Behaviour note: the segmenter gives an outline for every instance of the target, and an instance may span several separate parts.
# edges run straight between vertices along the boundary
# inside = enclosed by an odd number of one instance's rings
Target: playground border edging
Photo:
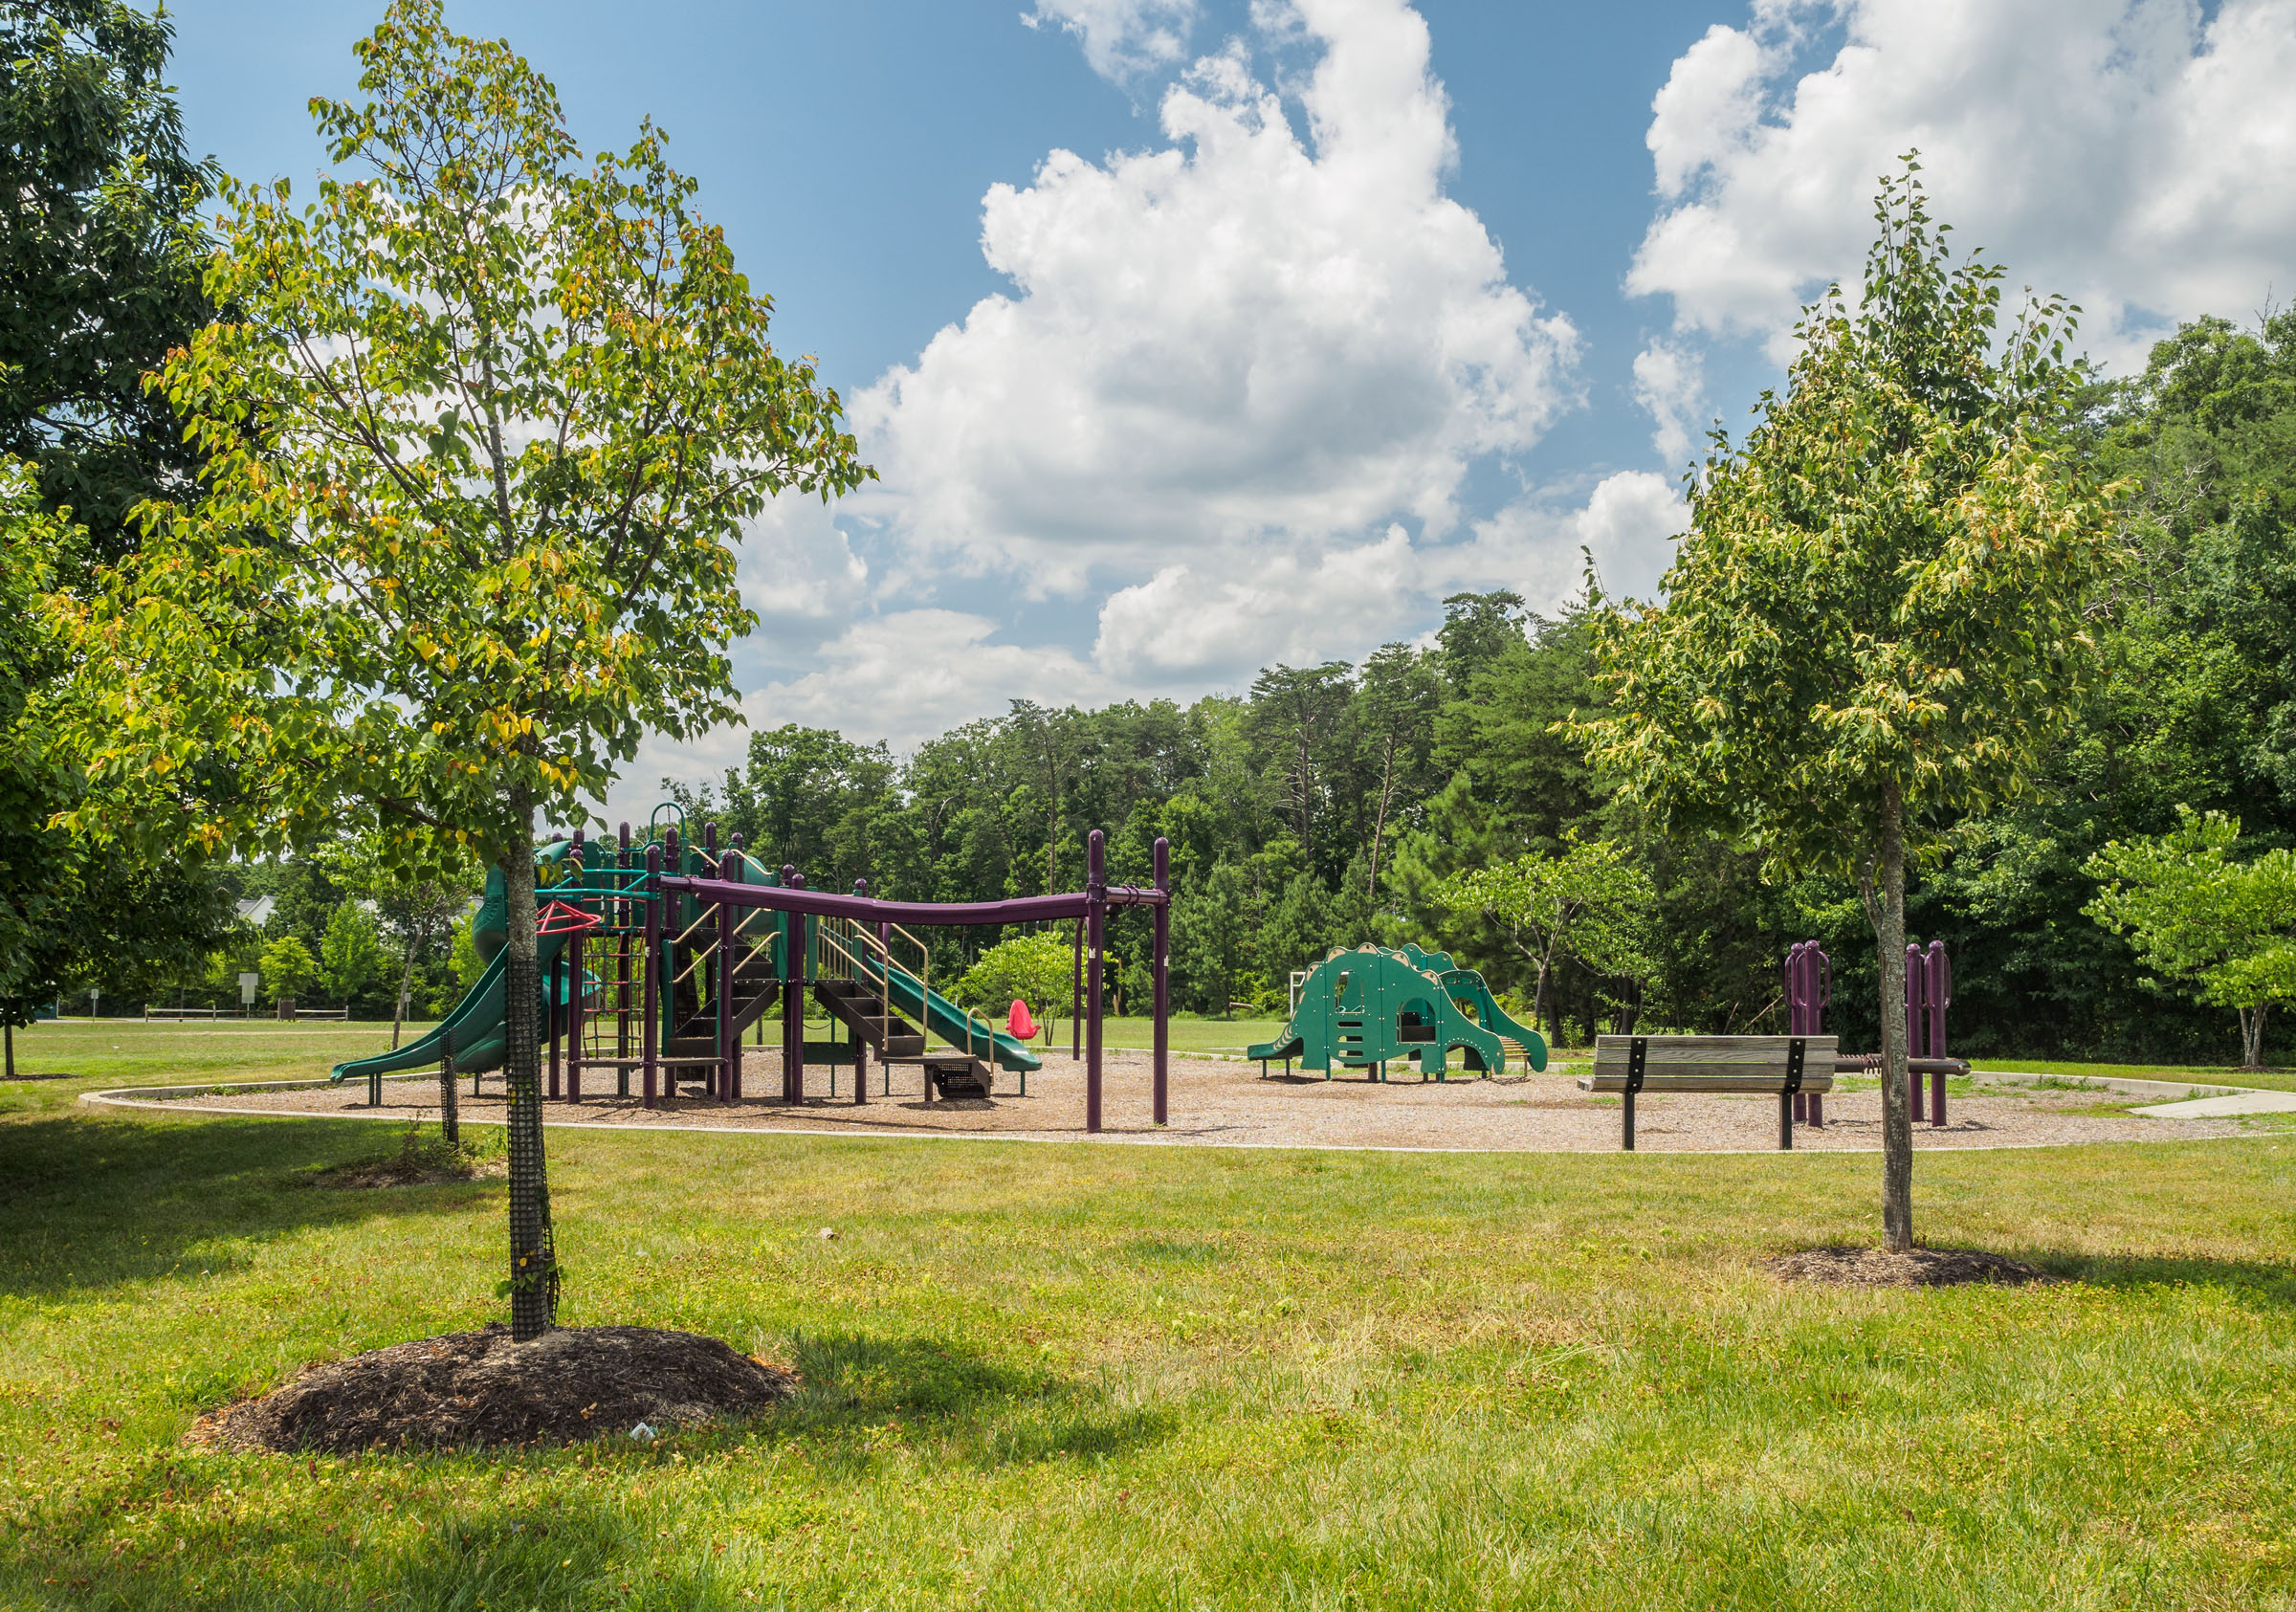
[[[1450,1147],[1366,1144],[1166,1139],[1154,1134],[1107,1133],[1051,1136],[988,1132],[871,1131],[866,1133],[802,1127],[700,1125],[659,1121],[609,1123],[543,1121],[548,1129],[607,1135],[632,1132],[812,1137],[843,1141],[1007,1142],[1056,1145],[1074,1143],[1309,1152],[1365,1152],[1388,1154],[1560,1157],[1609,1156],[1610,1149]],[[282,1112],[218,1107],[186,1102],[183,1098],[232,1093],[283,1090],[336,1084],[321,1078],[251,1082],[208,1082],[186,1086],[116,1088],[78,1093],[77,1102],[94,1106],[273,1120],[340,1120],[405,1124],[405,1115],[385,1113]],[[2264,1130],[2209,1137],[2103,1138],[2094,1141],[1996,1143],[1934,1150],[1938,1152],[2047,1151],[2067,1147],[2236,1140],[2283,1136],[2283,1132]],[[1632,1157],[1874,1157],[1883,1150],[1875,1149],[1664,1149]],[[387,1074],[385,1078],[399,1081],[435,1079],[433,1072]],[[464,1125],[502,1126],[506,1121],[489,1117],[467,1117]],[[2026,1082],[2064,1077],[2025,1075]],[[2226,1088],[2225,1093],[2271,1089]],[[2138,1083],[2170,1087],[2182,1083]]]

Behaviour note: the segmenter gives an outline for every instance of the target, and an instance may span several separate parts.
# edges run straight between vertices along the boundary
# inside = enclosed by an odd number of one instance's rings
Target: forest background
[[[974,900],[1081,887],[1090,829],[1108,830],[1112,877],[1144,882],[1156,836],[1174,848],[1174,1005],[1189,1013],[1282,1012],[1291,976],[1338,946],[1410,938],[1452,949],[1524,1006],[1533,1002],[1534,962],[1505,932],[1443,899],[1448,874],[1599,838],[1623,847],[1654,892],[1637,939],[1647,965],[1629,975],[1601,975],[1561,945],[1545,1017],[1564,1046],[1610,1027],[1739,1032],[1783,1029],[1780,963],[1793,941],[1820,939],[1835,963],[1835,1027],[1854,1046],[1872,1042],[1875,954],[1854,890],[1822,877],[1765,884],[1751,853],[1717,840],[1664,837],[1619,802],[1551,724],[1593,705],[1582,600],[1546,618],[1502,588],[1453,597],[1432,643],[1385,645],[1358,665],[1269,666],[1243,694],[1082,710],[1019,704],[935,738],[905,758],[828,731],[789,726],[752,735],[745,762],[715,788],[663,787],[693,824],[714,818],[771,864],[794,864],[817,889],[867,878],[872,892],[904,899]],[[2239,1044],[2232,1013],[2152,984],[2128,944],[2083,914],[2098,888],[2083,865],[2107,842],[2174,829],[2178,805],[2238,814],[2247,851],[2296,844],[2296,312],[2277,311],[2245,325],[2205,319],[2157,345],[2142,377],[2094,383],[2063,428],[2107,477],[2128,483],[2127,524],[2146,562],[2100,611],[2111,675],[2055,748],[2044,790],[2014,807],[1954,823],[1943,856],[1918,870],[1908,910],[1911,935],[1945,941],[1954,961],[1954,1046],[1968,1055],[2221,1059]],[[109,981],[107,995],[212,996],[283,936],[299,938],[323,975],[331,923],[337,955],[372,958],[349,1002],[357,1016],[390,1015],[405,947],[378,925],[371,949],[342,933],[374,923],[323,855],[217,870],[233,897],[275,897],[264,929],[246,928],[200,968],[164,967]],[[475,958],[445,929],[414,958],[414,1011],[435,1013],[453,1001]],[[1145,1003],[1147,930],[1126,918],[1112,933],[1119,1006]],[[968,958],[1004,936],[984,928],[960,933]]]

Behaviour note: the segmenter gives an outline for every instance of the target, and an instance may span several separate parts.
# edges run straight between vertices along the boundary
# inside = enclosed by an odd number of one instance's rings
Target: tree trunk
[[[1884,1140],[1883,1221],[1886,1246],[1894,1252],[1912,1248],[1912,1152],[1907,1038],[1905,914],[1905,864],[1902,793],[1892,784],[1886,795],[1882,814],[1879,864],[1880,890],[1866,890],[1868,914],[1876,933],[1879,955]]]
[[[541,1117],[540,974],[531,790],[521,784],[511,790],[513,830],[506,855],[507,928],[504,991],[509,1170],[510,1289],[513,1340],[525,1341],[552,1328],[558,1290]]]
[[[1380,792],[1371,850],[1370,873],[1367,897],[1376,909],[1379,872],[1384,820],[1390,800],[1396,740],[1391,734],[1386,742]]]
[[[2243,1071],[2261,1071],[2263,1067],[2262,1056],[2262,1036],[2266,1008],[2263,1004],[2254,1007],[2237,1009],[2240,1019],[2243,1049]]]
[[[13,1080],[15,1073],[12,1040],[12,1024],[0,1026],[0,1036],[5,1038],[5,1074],[8,1079]]]
[[[453,1046],[451,1036],[443,1049],[439,1075],[442,1137],[451,1149],[459,1147],[458,1095],[455,1084],[455,1071]]]
[[[407,1015],[409,1001],[411,975],[416,947],[428,938],[418,927],[417,938],[407,946],[395,1010],[391,1047],[395,1050],[400,1046],[403,1025]]]

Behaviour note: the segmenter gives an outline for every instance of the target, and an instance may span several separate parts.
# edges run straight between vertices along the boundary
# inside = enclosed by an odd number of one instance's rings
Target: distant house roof
[[[276,896],[269,894],[238,901],[235,906],[236,916],[243,921],[254,927],[264,927],[276,909]]]

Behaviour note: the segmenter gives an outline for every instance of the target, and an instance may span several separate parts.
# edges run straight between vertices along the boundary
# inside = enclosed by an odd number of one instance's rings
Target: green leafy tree
[[[2296,1000],[2296,853],[2280,847],[2239,861],[2241,824],[2234,816],[2181,807],[2179,828],[2156,839],[2108,842],[2087,863],[2085,871],[2103,886],[2085,911],[2101,925],[2128,938],[2144,966],[2166,979],[2196,985],[2202,1000],[2237,1010],[2245,1069],[2262,1069],[2264,1019],[2271,1008]]]
[[[319,980],[327,994],[344,1005],[380,977],[386,963],[374,916],[357,899],[340,902],[330,916],[320,945]]]
[[[189,975],[231,928],[229,894],[212,872],[163,858],[153,863],[108,853],[53,822],[55,811],[80,798],[74,758],[58,738],[69,698],[70,644],[57,625],[51,590],[84,560],[87,536],[76,523],[43,510],[29,466],[0,458],[0,1038],[12,1070],[12,1031],[60,997],[97,984],[129,986]]]
[[[275,998],[293,998],[300,995],[317,975],[318,965],[309,949],[299,938],[288,934],[267,941],[261,950],[259,967],[263,984]]]
[[[1318,830],[1329,803],[1331,776],[1336,766],[1335,751],[1350,701],[1352,669],[1346,662],[1329,662],[1304,669],[1279,665],[1264,671],[1252,685],[1249,729],[1253,741],[1266,749],[1268,772],[1299,844],[1313,865],[1319,851]]]
[[[1227,1018],[1233,1002],[1249,982],[1253,954],[1253,918],[1249,888],[1243,870],[1228,861],[1214,866],[1199,886],[1177,894],[1172,907],[1171,937],[1174,971],[1202,1007]]]
[[[1383,645],[1364,661],[1354,697],[1354,722],[1368,776],[1376,777],[1364,888],[1367,897],[1376,903],[1384,848],[1402,804],[1424,798],[1433,782],[1429,772],[1437,716],[1443,704],[1444,689],[1441,674],[1428,658],[1402,643]]]
[[[0,9],[0,185],[12,203],[0,212],[0,276],[7,317],[0,319],[0,452],[33,462],[46,506],[70,509],[90,534],[89,560],[109,560],[133,544],[128,512],[152,495],[189,484],[200,460],[162,399],[146,392],[144,378],[210,317],[201,279],[210,248],[198,215],[212,177],[185,148],[180,110],[163,77],[174,29],[167,15],[114,0],[7,0]]]
[[[2061,356],[2072,311],[2060,298],[2030,305],[1996,345],[1999,269],[1973,257],[1954,265],[1910,168],[1883,185],[1862,301],[1853,309],[1837,287],[1806,313],[1784,394],[1766,396],[1753,435],[1734,453],[1720,436],[1691,495],[1692,527],[1664,581],[1664,606],[1604,610],[1593,620],[1599,682],[1609,703],[1572,730],[1633,800],[1677,829],[1711,828],[1753,840],[1778,872],[1817,872],[1856,881],[1876,940],[1885,1102],[1884,1228],[1891,1248],[1911,1246],[1911,1144],[1903,1002],[1907,861],[1962,812],[2008,798],[2030,784],[2046,744],[2076,715],[2098,660],[2088,614],[2118,553],[2103,499],[2054,434],[2073,374]]]
[[[506,868],[511,1307],[514,1335],[529,1338],[551,1325],[558,1284],[539,1112],[535,819],[577,820],[650,729],[682,738],[736,715],[724,644],[749,628],[731,550],[745,520],[784,489],[831,496],[864,476],[835,394],[768,342],[769,300],[754,293],[649,122],[627,152],[582,161],[551,85],[507,46],[451,33],[435,0],[400,0],[358,49],[364,102],[313,101],[332,159],[366,176],[321,181],[316,205],[295,209],[286,188],[226,183],[209,297],[232,312],[170,357],[158,382],[210,466],[205,499],[146,508],[144,548],[81,625],[89,685],[82,741],[107,784],[152,781],[134,811],[105,818],[108,831],[253,852],[330,830],[373,836],[402,872],[436,873],[466,847]]]
[[[1655,887],[1623,847],[1609,841],[1572,841],[1556,856],[1530,852],[1510,861],[1457,872],[1439,886],[1438,898],[1453,912],[1495,923],[1533,972],[1534,1018],[1548,1024],[1557,1044],[1562,1038],[1560,1008],[1552,987],[1557,961],[1569,956],[1596,974],[1640,981],[1653,970],[1647,939],[1657,902]]]
[[[1069,1004],[1074,985],[1074,961],[1071,942],[1054,933],[1011,937],[985,950],[957,983],[959,1002],[1001,1023],[1015,999],[1027,1003],[1049,1040],[1061,1007]]]

